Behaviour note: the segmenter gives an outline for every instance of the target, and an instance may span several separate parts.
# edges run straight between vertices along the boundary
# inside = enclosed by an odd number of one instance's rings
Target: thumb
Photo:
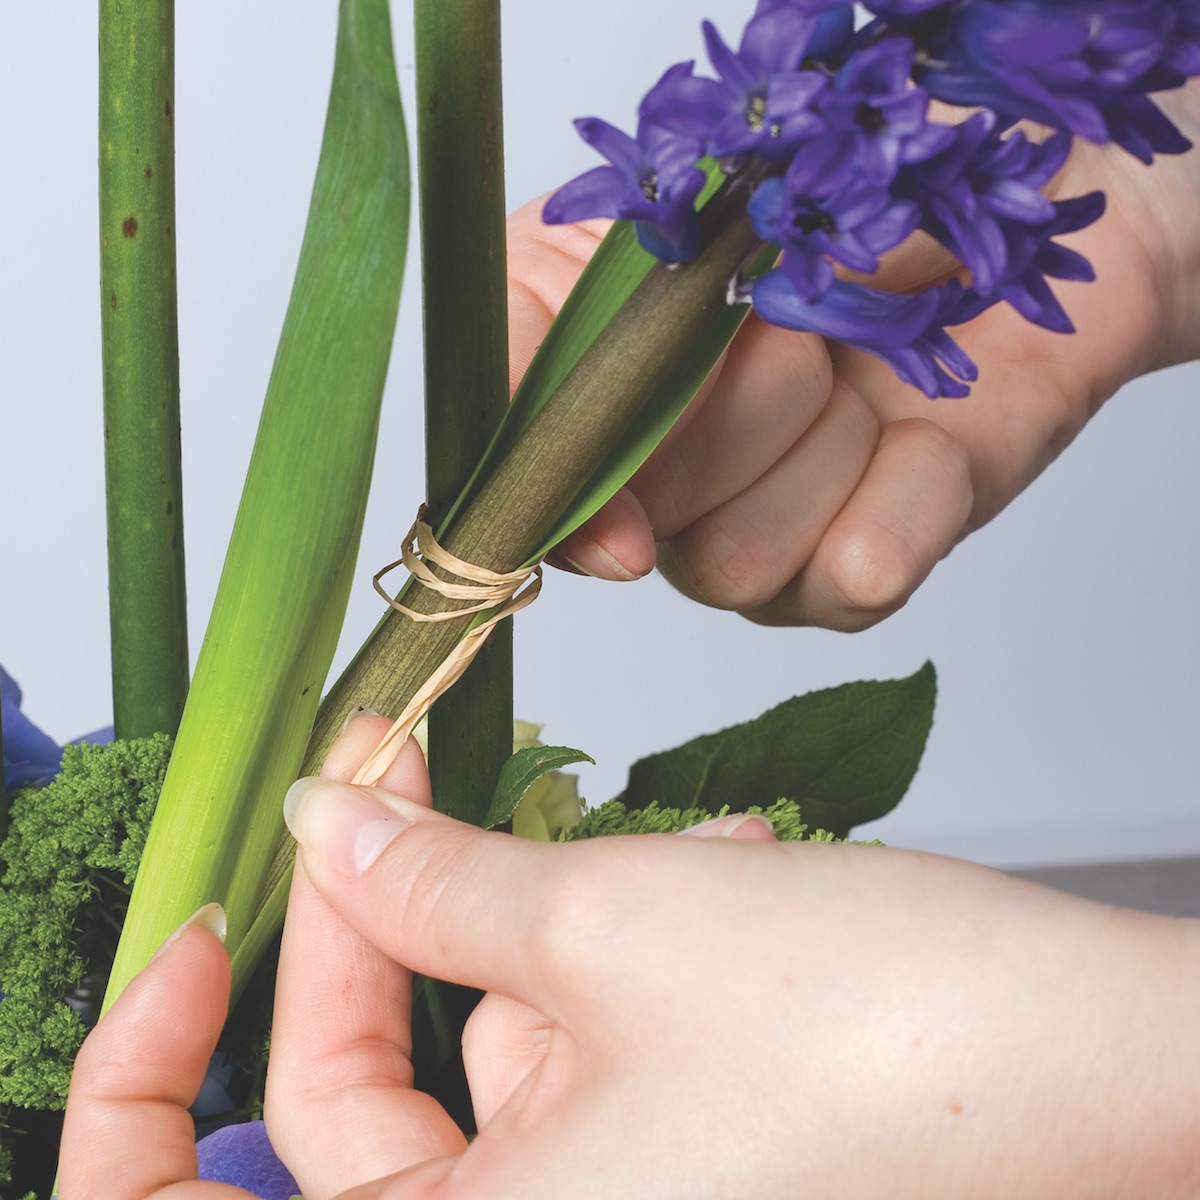
[[[775,841],[774,827],[770,819],[760,814],[732,813],[724,816],[713,818],[685,828],[679,831],[679,836],[702,838],[723,838],[731,840],[760,841]]]
[[[546,1003],[547,911],[563,871],[564,847],[539,844],[499,833],[488,833],[378,788],[360,787],[319,778],[304,778],[291,787],[284,804],[285,821],[300,847],[304,868],[315,887],[345,921],[394,960],[425,975],[503,993],[541,1008]]]

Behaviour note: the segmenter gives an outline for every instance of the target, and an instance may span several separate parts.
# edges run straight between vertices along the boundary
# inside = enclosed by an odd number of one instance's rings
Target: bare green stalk
[[[415,0],[418,173],[421,219],[426,397],[426,499],[434,525],[442,522],[482,457],[508,405],[506,259],[499,0]],[[429,715],[429,763],[437,805],[456,817],[477,823],[484,817],[500,768],[512,751],[512,624],[506,621],[494,633],[459,683],[436,703]]]
[[[188,687],[188,664],[181,481],[175,230],[174,135],[174,0],[100,0],[99,49],[101,298],[111,641],[115,735],[126,738],[176,731]]]

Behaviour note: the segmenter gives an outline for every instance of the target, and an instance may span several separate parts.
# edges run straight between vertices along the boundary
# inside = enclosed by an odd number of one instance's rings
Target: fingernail
[[[340,732],[344,733],[353,721],[364,716],[377,716],[381,715],[375,710],[363,705],[359,705],[352,709],[343,721]]]
[[[713,818],[679,831],[680,835],[688,835],[700,838],[723,838],[733,840],[774,840],[774,826],[768,818],[759,814],[730,814],[725,816]]]
[[[630,571],[614,557],[596,543],[586,538],[576,537],[570,541],[570,555],[560,550],[560,556],[582,575],[613,581],[630,582],[637,580],[640,576]]]
[[[190,927],[199,926],[214,934],[223,944],[226,940],[227,928],[227,918],[223,908],[218,902],[210,902],[196,911],[166,938],[152,957],[151,962],[158,958]]]
[[[322,857],[337,873],[356,878],[371,866],[396,836],[413,821],[407,809],[420,809],[413,802],[389,795],[386,805],[373,790],[337,783],[317,776],[298,779],[291,787],[284,800],[284,818],[288,828],[306,853]]]

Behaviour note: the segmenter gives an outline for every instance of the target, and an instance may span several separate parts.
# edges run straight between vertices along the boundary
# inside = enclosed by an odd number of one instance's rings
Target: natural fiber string
[[[353,778],[352,783],[369,786],[377,783],[397,756],[409,735],[437,698],[461,677],[497,623],[530,604],[541,590],[541,566],[501,574],[459,559],[439,544],[430,525],[424,519],[424,505],[404,541],[402,557],[379,571],[372,580],[376,589],[392,607],[410,619],[423,622],[446,621],[496,608],[487,619],[469,631],[415,694]],[[390,597],[380,582],[386,574],[403,564],[419,582],[449,599],[475,601],[471,606],[427,614],[419,613]],[[437,565],[464,582],[447,582],[434,573],[428,563]]]

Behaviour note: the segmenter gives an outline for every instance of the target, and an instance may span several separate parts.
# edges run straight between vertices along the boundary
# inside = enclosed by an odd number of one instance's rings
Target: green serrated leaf
[[[895,681],[851,683],[788,700],[753,720],[698,739],[633,764],[626,789],[618,798],[630,809],[644,808],[653,801],[664,808],[699,808],[715,815],[725,806],[736,811],[786,798],[800,804],[807,822],[845,837],[851,827],[882,817],[900,801],[917,770],[932,723],[936,686],[935,668],[928,662],[911,677]]]
[[[595,763],[591,757],[579,750],[555,746],[534,746],[517,751],[507,760],[502,769],[483,825],[484,829],[492,829],[511,820],[524,797],[536,781],[552,771],[580,762]]]

